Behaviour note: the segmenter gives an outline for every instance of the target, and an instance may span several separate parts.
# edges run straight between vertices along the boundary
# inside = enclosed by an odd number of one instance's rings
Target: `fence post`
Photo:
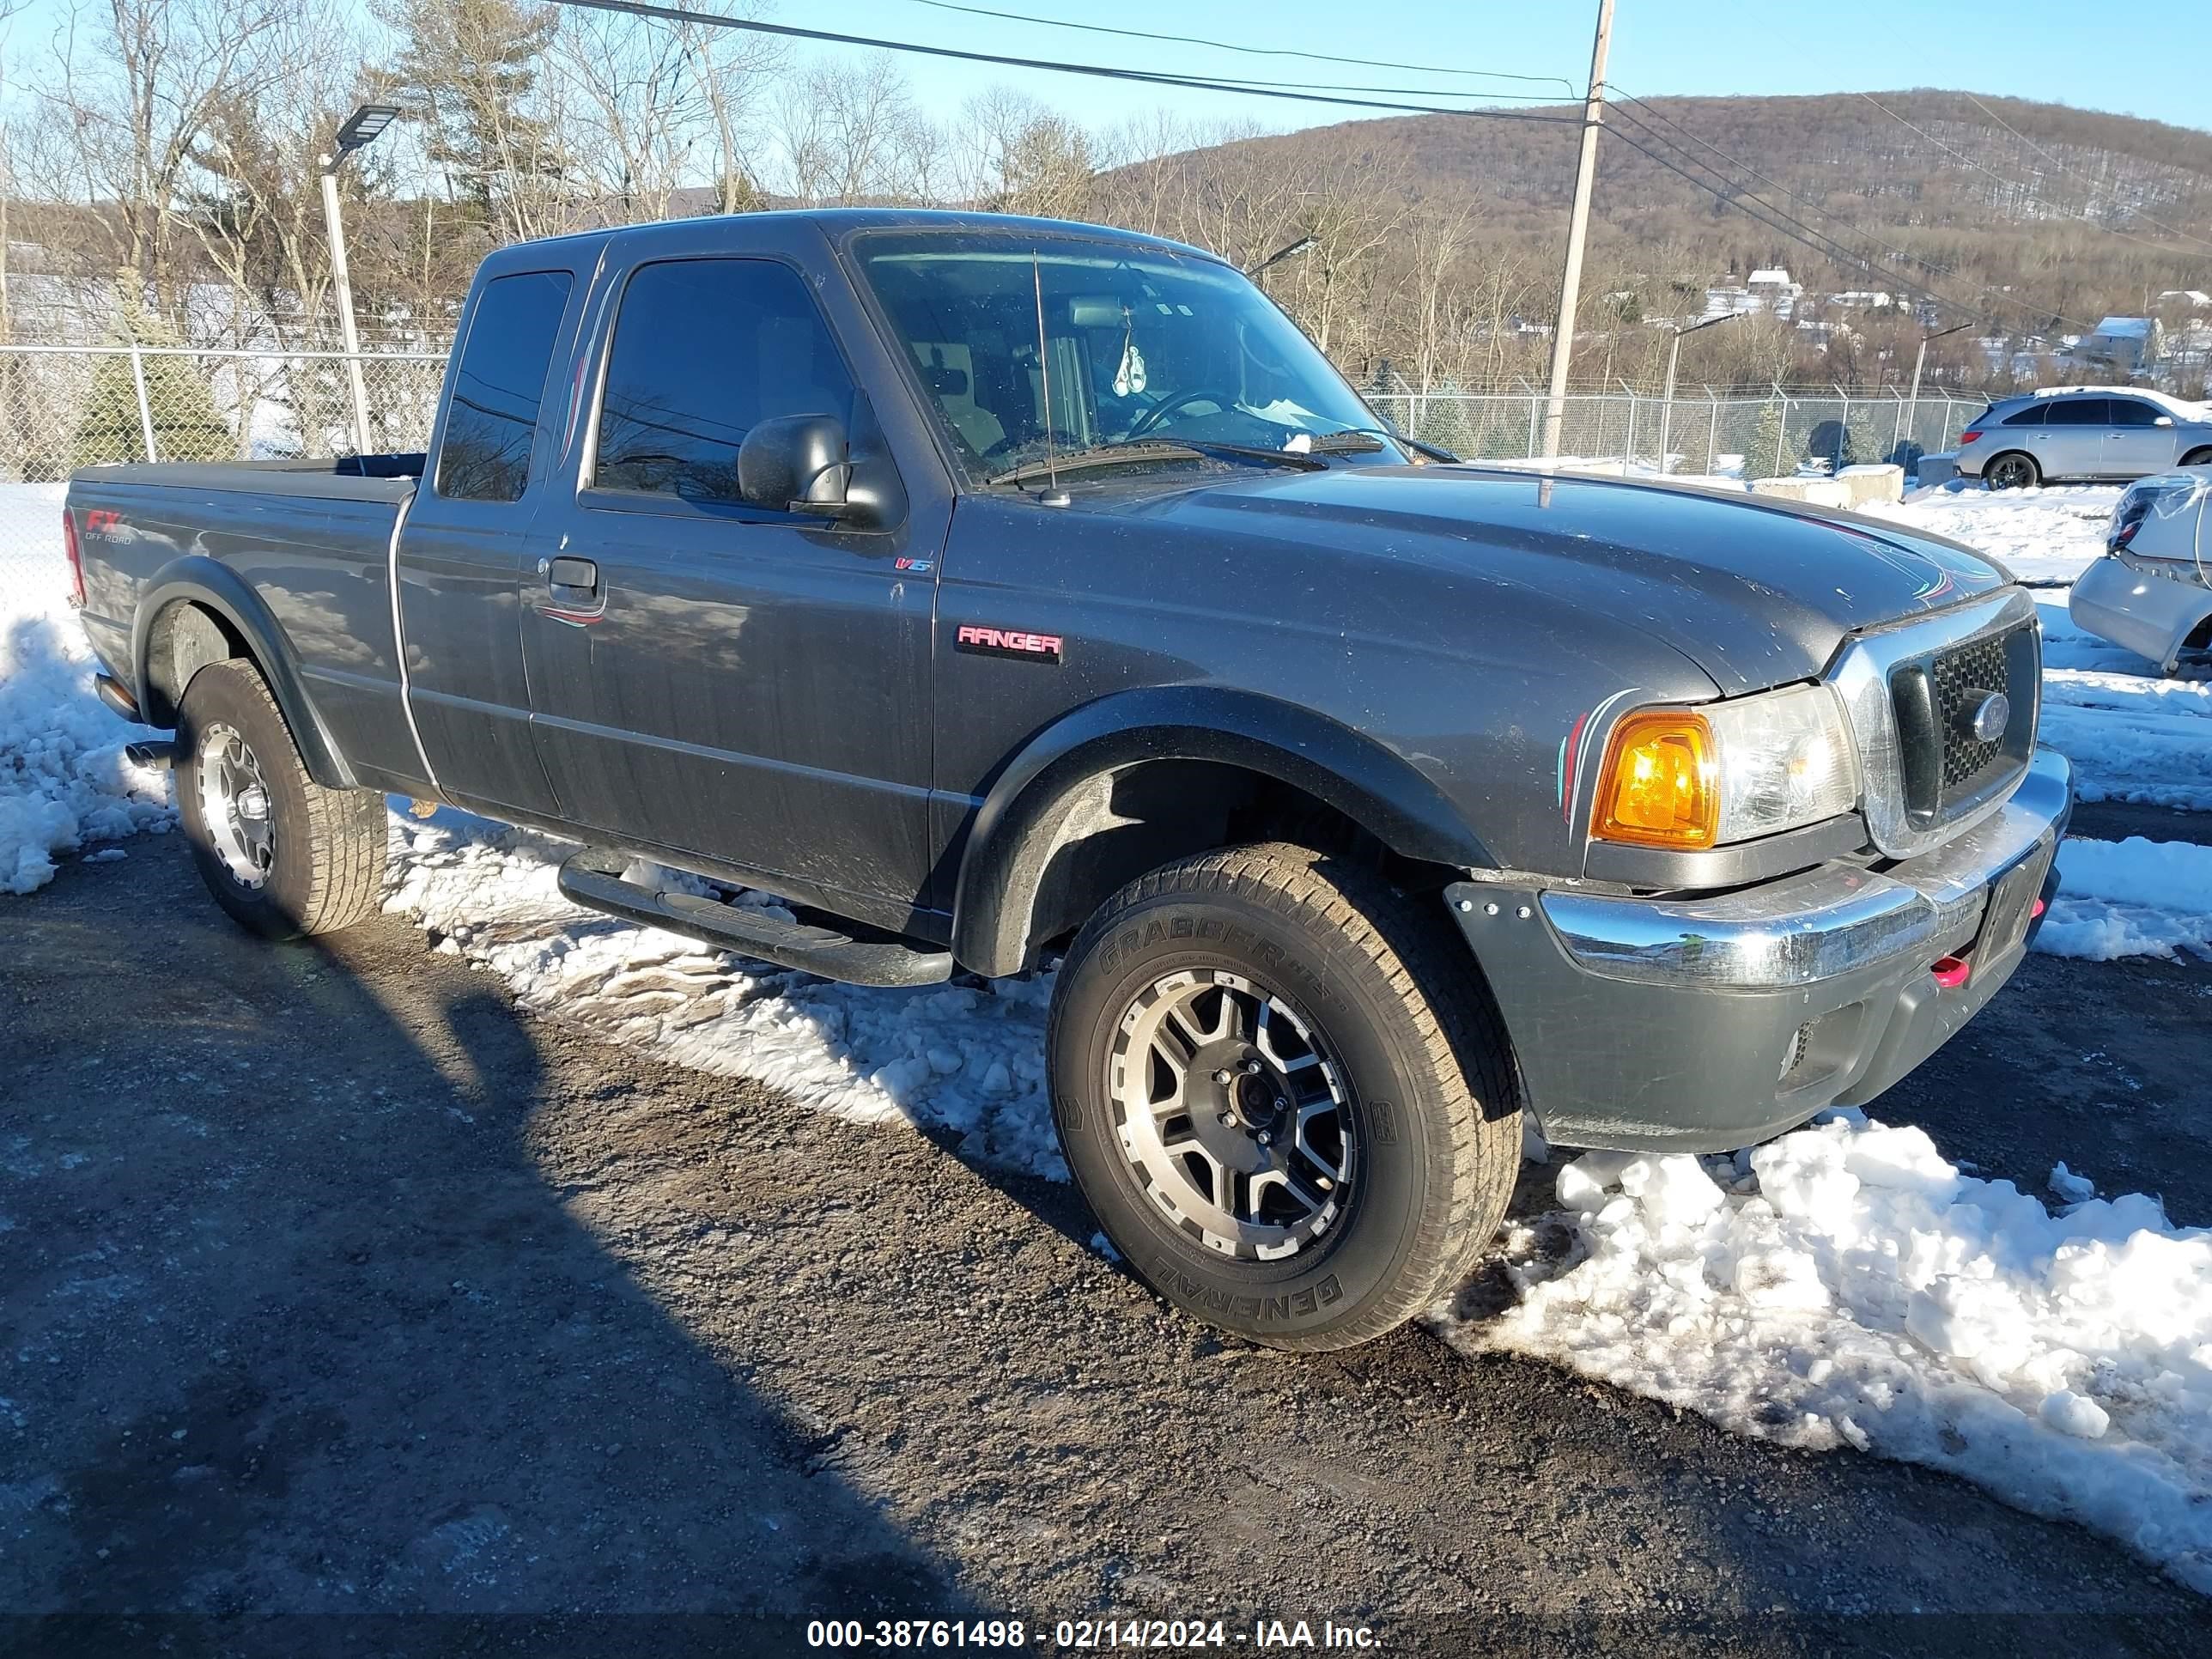
[[[137,343],[134,341],[130,347],[130,356],[146,459],[150,463],[157,460],[155,431],[141,351]]]
[[[1621,383],[1628,398],[1628,414],[1621,468],[1621,476],[1627,477],[1633,459],[1637,419],[1637,398],[1632,389],[1629,388],[1624,380]]]
[[[1707,388],[1710,408],[1709,437],[1705,472],[1713,474],[1717,466],[1717,438],[1718,400],[1711,389]]]
[[[1838,394],[1841,405],[1833,459],[1832,464],[1832,475],[1840,472],[1843,468],[1849,440],[1848,423],[1850,407],[1849,395],[1838,383],[1832,382]]]
[[[1535,456],[1537,443],[1537,429],[1540,404],[1537,394],[1532,392],[1530,395],[1530,408],[1528,446],[1526,454],[1530,457]]]
[[[1790,399],[1782,392],[1778,380],[1774,385],[1773,390],[1781,404],[1780,416],[1778,422],[1778,435],[1772,476],[1780,477],[1785,445]]]

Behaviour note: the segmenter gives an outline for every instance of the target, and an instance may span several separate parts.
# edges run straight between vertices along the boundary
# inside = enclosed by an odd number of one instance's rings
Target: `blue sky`
[[[1634,94],[1796,94],[1936,86],[2066,103],[2212,128],[2212,99],[2203,70],[2203,0],[1928,0],[1911,5],[1789,4],[1784,0],[1618,0],[1609,78]],[[1347,56],[1555,76],[1579,86],[1586,76],[1596,0],[1402,0],[1366,8],[1345,0],[1120,0],[1109,8],[1059,0],[971,0],[994,9]],[[1078,58],[1134,67],[1252,78],[1418,82],[1393,72],[1347,74],[1301,60],[1258,58],[962,15],[908,0],[847,0],[836,9],[782,4],[769,15],[814,27],[1039,58]],[[1165,101],[1145,88],[1060,75],[1033,75],[908,58],[908,73],[932,103],[950,106],[985,84],[1012,82],[1086,125],[1105,125]],[[1358,118],[1362,112],[1186,93],[1174,94],[1176,108],[1190,116],[1247,118],[1279,127]],[[1426,83],[1534,93],[1543,88],[1437,77]]]

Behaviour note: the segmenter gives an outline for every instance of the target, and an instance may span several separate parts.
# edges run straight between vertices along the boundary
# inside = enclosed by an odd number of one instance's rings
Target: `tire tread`
[[[1344,1322],[1318,1333],[1273,1333],[1265,1339],[1271,1346],[1310,1352],[1342,1348],[1376,1338],[1431,1306],[1464,1279],[1489,1244],[1517,1173],[1521,1153],[1517,1079],[1502,1017],[1440,910],[1432,915],[1377,874],[1344,866],[1324,853],[1291,842],[1263,842],[1223,848],[1161,866],[1134,879],[1103,905],[1083,929],[1069,955],[1080,955],[1133,907],[1164,898],[1217,896],[1233,891],[1273,909],[1293,926],[1333,932],[1371,963],[1411,1018],[1449,1122],[1451,1165],[1442,1202],[1433,1186],[1419,1218],[1400,1285]]]

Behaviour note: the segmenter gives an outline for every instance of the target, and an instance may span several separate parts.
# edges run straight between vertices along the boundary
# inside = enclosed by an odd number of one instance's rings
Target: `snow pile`
[[[2194,811],[2212,811],[2212,684],[2111,672],[2046,665],[2041,739],[2075,760],[2078,791],[2083,799],[2132,801]]]
[[[407,913],[440,939],[437,947],[497,973],[526,1011],[557,1010],[562,1024],[678,1065],[764,1083],[802,1103],[864,1123],[897,1119],[955,1131],[966,1154],[1058,1180],[1066,1178],[1052,1126],[1043,1066],[1048,976],[886,991],[842,985],[724,954],[695,940],[573,906],[556,891],[557,863],[574,848],[548,837],[446,810],[426,823],[393,814],[386,908]],[[706,891],[705,884],[664,872],[668,884]],[[775,909],[773,900],[742,893],[737,902]]]
[[[2174,956],[2194,953],[2212,959],[2212,847],[2181,842],[2158,842],[2137,836],[2118,842],[2070,838],[2062,845],[2059,859],[2060,889],[2035,945],[2045,953],[2103,961],[2138,955]]]
[[[1524,1299],[1502,1316],[1476,1324],[1438,1317],[1462,1348],[1526,1352],[1699,1413],[1730,1431],[1813,1450],[1846,1445],[1954,1472],[2033,1512],[2072,1519],[2111,1534],[2198,1589],[2212,1592],[2212,1231],[2172,1228],[2154,1198],[2086,1199],[2054,1213],[2008,1183],[1967,1177],[1917,1127],[1889,1127],[1850,1112],[1730,1159],[1592,1153],[1561,1170],[1557,1193],[1568,1214],[1514,1233],[1506,1264]],[[1563,1255],[1539,1250],[1546,1233],[1565,1239]]]
[[[1876,518],[1891,520],[1916,532],[1942,535],[1962,542],[2002,562],[2019,580],[2033,583],[2071,583],[2103,552],[2106,527],[2124,491],[2121,486],[2057,486],[1994,493],[1978,484],[1961,482],[1911,492],[1902,503],[1872,501],[1855,510]]]
[[[23,895],[45,885],[55,873],[54,854],[76,851],[85,844],[165,828],[173,821],[165,776],[130,764],[121,753],[125,743],[151,733],[121,721],[91,694],[94,662],[77,617],[66,601],[67,568],[57,548],[51,556],[9,559],[0,587],[0,894]],[[9,538],[56,539],[63,485],[18,486],[0,489],[0,545]]]

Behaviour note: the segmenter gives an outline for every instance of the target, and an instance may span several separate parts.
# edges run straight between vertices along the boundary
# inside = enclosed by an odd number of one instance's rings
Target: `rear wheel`
[[[2039,468],[2032,456],[2018,452],[2008,452],[1991,459],[1984,467],[1983,476],[1989,488],[1994,490],[2037,487],[2042,482]]]
[[[1123,888],[1082,930],[1060,971],[1052,1006],[1050,1062],[1057,1124],[1072,1169],[1109,1238],[1151,1288],[1194,1316],[1268,1346],[1311,1350],[1342,1347],[1381,1335],[1450,1292],[1496,1231],[1520,1165],[1520,1114],[1510,1054],[1494,1005],[1440,909],[1309,849],[1275,843],[1225,850],[1164,866]]]
[[[290,939],[343,929],[374,910],[380,897],[387,845],[383,798],[376,793],[324,788],[309,776],[281,712],[258,672],[249,663],[234,659],[208,665],[192,677],[179,709],[177,796],[180,821],[201,875],[219,904],[243,926],[271,939]]]

